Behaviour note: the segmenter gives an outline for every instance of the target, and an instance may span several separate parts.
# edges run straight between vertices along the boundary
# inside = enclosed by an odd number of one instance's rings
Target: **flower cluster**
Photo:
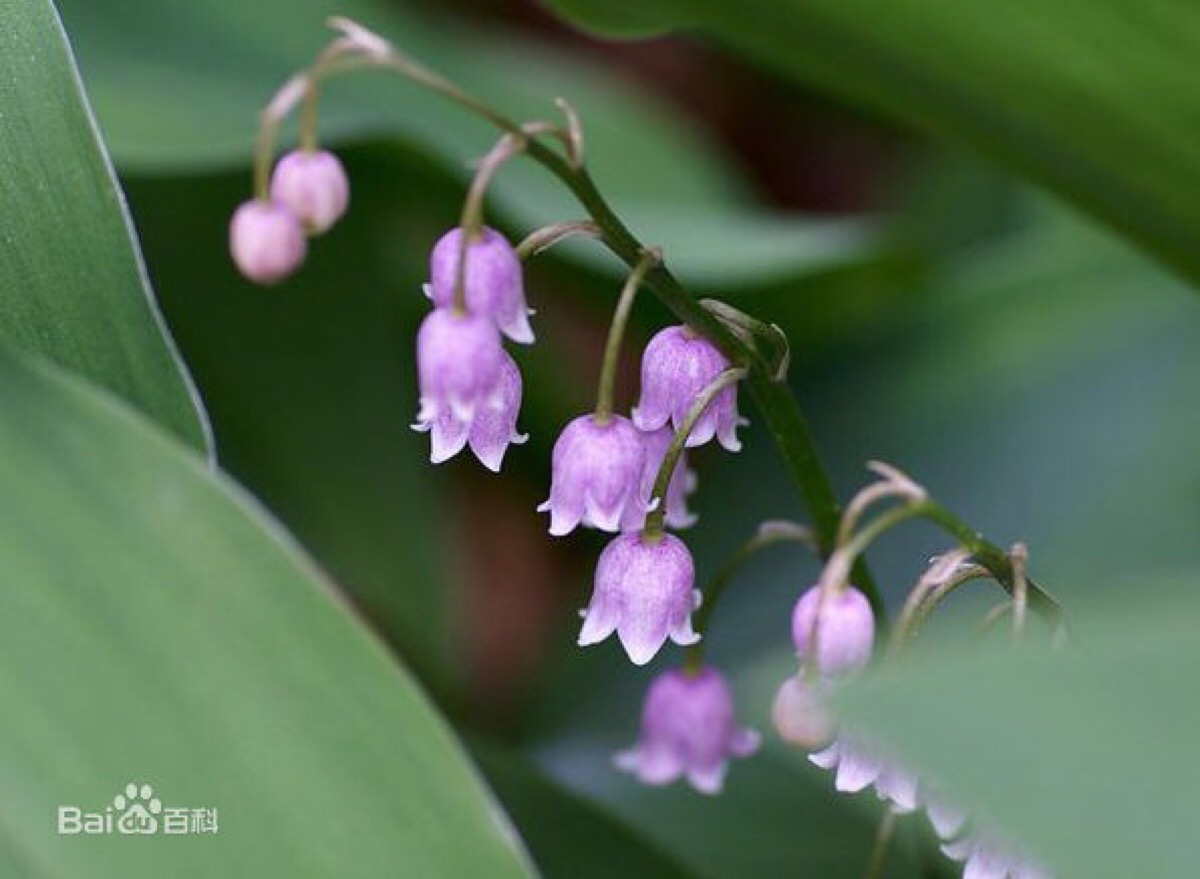
[[[233,215],[229,230],[229,240],[232,257],[239,270],[249,279],[261,284],[275,284],[295,272],[304,261],[307,251],[307,237],[324,233],[345,213],[349,202],[349,185],[342,164],[334,154],[323,150],[301,149],[288,153],[277,163],[271,176],[268,192],[242,204]]]
[[[548,531],[556,538],[586,527],[613,534],[596,562],[591,600],[581,616],[580,647],[616,638],[634,665],[649,664],[668,641],[691,649],[683,667],[659,673],[645,695],[638,743],[615,757],[616,765],[649,786],[685,779],[700,793],[718,793],[731,759],[748,757],[759,747],[759,735],[737,723],[732,687],[720,671],[704,662],[699,647],[713,603],[729,577],[719,573],[703,611],[692,553],[676,533],[696,523],[687,505],[697,480],[687,463],[687,451],[714,441],[730,453],[740,450],[737,390],[746,370],[691,324],[667,327],[654,334],[641,355],[639,398],[626,416],[614,410],[613,391],[622,336],[638,287],[662,263],[661,251],[645,248],[622,290],[606,344],[595,408],[568,421],[553,446],[548,497],[537,509],[549,515]],[[543,134],[556,135],[564,150],[558,175],[583,171],[582,127],[573,109],[561,101],[567,124],[506,122],[497,114],[483,114],[506,132],[479,164],[458,225],[442,235],[432,248],[424,292],[432,307],[415,334],[420,407],[413,428],[429,435],[431,462],[446,462],[468,447],[487,469],[499,472],[509,446],[528,439],[516,429],[523,391],[521,371],[504,346],[535,343],[524,287],[521,255],[582,228],[604,237],[598,223],[564,223],[538,230],[518,248],[483,222],[483,201],[491,178],[506,161],[524,151],[543,162],[550,153],[530,144]],[[782,738],[809,753],[810,762],[833,773],[834,788],[851,794],[870,788],[897,814],[924,809],[948,857],[964,862],[964,879],[1044,879],[1051,874],[991,826],[969,817],[872,737],[838,726],[826,705],[828,691],[871,663],[876,621],[868,596],[848,582],[855,558],[872,538],[926,502],[926,491],[892,466],[872,464],[883,481],[860,492],[843,513],[834,548],[819,582],[797,598],[790,627],[799,667],[776,693],[771,717]],[[381,37],[344,18],[330,20],[340,34],[309,70],[288,80],[264,111],[256,173],[256,197],[237,208],[229,225],[229,246],[237,268],[252,281],[272,285],[293,273],[306,258],[308,238],[328,231],[349,207],[349,184],[338,157],[314,146],[318,85],[349,53],[365,65],[385,65],[472,107],[479,102],[408,61]],[[782,381],[790,357],[783,331],[719,302],[706,301],[708,318],[722,323],[761,377]],[[950,589],[981,571],[961,546],[936,562],[911,595],[901,622],[920,619]],[[274,139],[282,120],[303,99],[302,146],[272,165]],[[913,505],[899,517],[855,535],[855,524],[869,505],[889,497]],[[1027,589],[1024,547],[1018,544],[1011,553],[1014,627],[1023,624]],[[781,536],[809,535],[800,525],[761,531],[755,549]]]
[[[502,345],[502,334],[525,345],[535,341],[528,319],[520,261],[511,244],[497,231],[484,227],[473,235],[458,227],[444,234],[434,247],[430,262],[430,280],[425,289],[434,307],[418,329],[417,356],[420,406],[414,429],[431,434],[431,462],[441,464],[468,446],[487,469],[498,472],[509,445],[522,443],[528,438],[516,428],[522,397],[520,370]]]

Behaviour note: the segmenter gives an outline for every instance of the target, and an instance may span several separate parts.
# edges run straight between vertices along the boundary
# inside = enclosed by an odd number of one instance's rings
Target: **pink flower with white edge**
[[[266,285],[277,283],[291,274],[304,262],[307,249],[306,237],[298,218],[284,206],[267,200],[255,199],[244,203],[235,211],[229,226],[229,241],[232,258],[240,272],[250,280]]]
[[[662,330],[653,337],[644,350],[641,368],[641,391],[638,405],[632,411],[632,420],[642,431],[655,431],[669,423],[677,429],[684,423],[688,411],[699,395],[718,375],[730,367],[728,359],[710,342],[686,326],[673,326]],[[737,389],[735,384],[722,391],[713,399],[689,435],[686,445],[692,447],[703,445],[715,437],[723,447],[733,453],[742,447],[736,435],[737,428],[746,422],[738,416],[736,396]]]
[[[450,407],[444,407],[434,421],[414,423],[414,430],[431,433],[431,463],[441,463],[458,454],[468,444],[480,462],[489,470],[498,473],[509,444],[521,444],[527,441],[529,435],[518,432],[516,426],[522,398],[522,382],[519,369],[508,353],[503,353],[499,385],[495,393],[475,409],[474,416],[469,425],[457,419]]]
[[[615,632],[633,664],[643,665],[650,661],[669,638],[683,647],[698,642],[701,637],[692,629],[691,614],[699,602],[692,557],[685,544],[675,536],[665,533],[648,537],[639,531],[619,535],[606,546],[598,559],[591,602],[583,613],[584,619],[578,642],[581,647],[601,642]]]
[[[299,149],[288,153],[275,165],[270,185],[272,199],[290,210],[301,222],[309,234],[316,235],[328,230],[346,211],[349,201],[349,183],[342,164],[336,156],[328,151]]]
[[[827,748],[808,757],[811,762],[824,769],[835,771],[835,789],[844,793],[855,793],[873,785],[878,797],[888,803],[895,813],[907,813],[916,810],[918,780],[915,774],[901,763],[883,754],[880,749],[857,738],[842,734]]]
[[[714,668],[707,667],[693,673],[683,670],[669,670],[658,676],[650,686],[644,702],[639,740],[634,747],[615,756],[615,763],[620,769],[633,773],[645,785],[666,785],[685,776],[695,790],[713,796],[721,790],[730,758],[747,758],[756,751],[760,743],[758,732],[738,726],[732,691],[724,676]]]
[[[417,333],[417,361],[420,397],[420,407],[414,429],[430,433],[432,445],[431,459],[436,463],[447,459],[457,453],[468,440],[477,418],[488,418],[482,414],[494,408],[507,414],[513,403],[512,373],[507,367],[512,364],[503,349],[498,331],[486,318],[449,309],[436,309],[424,319]],[[516,389],[516,405],[519,405],[519,375]]]
[[[869,602],[864,594],[852,586],[832,590],[822,607],[821,589],[813,586],[803,594],[794,606],[792,620],[792,634],[797,653],[803,663],[811,661],[810,643],[813,633],[813,626],[819,610],[821,617],[818,626],[816,668],[823,677],[834,677],[852,673],[864,667],[870,659],[874,638],[874,618]]]
[[[485,227],[467,245],[463,276],[465,301],[468,309],[486,316],[496,323],[502,333],[513,341],[522,344],[531,344],[534,340],[525,298],[521,260],[512,245],[498,231]],[[454,302],[462,240],[462,229],[457,227],[444,234],[434,246],[430,259],[430,280],[425,291],[437,307],[447,307]]]
[[[640,489],[641,504],[628,506],[628,514],[621,524],[621,530],[635,530],[643,527],[647,512],[650,508],[654,484],[668,448],[674,436],[674,431],[667,425],[655,431],[641,432],[645,454],[645,463]],[[665,524],[672,529],[685,529],[695,524],[697,517],[688,510],[687,497],[694,492],[697,484],[696,473],[687,467],[687,456],[684,452],[678,459],[667,488],[665,500]]]
[[[976,828],[959,840],[943,844],[942,851],[953,860],[964,862],[963,879],[1053,879],[1054,873],[1018,845],[989,829]]]
[[[611,532],[619,530],[621,523],[646,508],[640,492],[646,456],[642,436],[628,419],[614,414],[602,419],[592,414],[576,417],[563,429],[552,451],[550,497],[536,509],[551,514],[549,533],[555,536],[564,536],[580,524]]]

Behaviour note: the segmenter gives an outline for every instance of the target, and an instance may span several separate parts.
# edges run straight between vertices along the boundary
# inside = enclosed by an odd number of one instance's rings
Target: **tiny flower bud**
[[[500,233],[485,226],[476,238],[468,243],[465,262],[464,289],[467,308],[490,318],[509,339],[520,344],[531,344],[535,339],[529,323],[524,291],[521,262],[514,248]],[[426,291],[436,306],[443,307],[454,303],[463,230],[455,228],[443,235],[435,245],[430,258],[430,282]]]
[[[581,524],[612,532],[617,531],[623,519],[633,515],[629,508],[640,508],[644,518],[644,502],[640,496],[645,458],[642,436],[628,419],[614,415],[601,422],[592,414],[578,417],[569,423],[556,442],[552,454],[552,472],[550,498],[538,507],[538,511],[551,513],[550,535],[562,536]]]
[[[578,640],[580,647],[602,642],[615,631],[633,664],[643,665],[651,660],[668,638],[683,646],[695,643],[701,638],[692,628],[690,615],[698,604],[699,595],[694,588],[694,564],[686,545],[675,536],[666,533],[647,539],[639,532],[620,534],[607,545],[598,559],[591,603],[584,613],[584,622]]]
[[[822,676],[831,677],[851,673],[864,667],[870,659],[874,635],[874,618],[868,600],[859,590],[849,586],[832,592],[821,608],[822,590],[818,587],[809,588],[799,599],[793,610],[792,631],[797,653],[803,662],[810,660],[809,642],[813,634],[814,620],[820,608],[821,616],[817,638],[817,669]]]
[[[648,690],[643,707],[640,738],[634,747],[615,756],[615,763],[621,769],[635,774],[643,784],[665,785],[685,776],[698,792],[713,795],[721,790],[729,759],[747,757],[757,750],[760,740],[758,732],[737,726],[733,695],[725,676],[708,666],[695,674],[679,670],[670,670],[658,676]]]
[[[229,238],[232,257],[240,272],[249,279],[264,285],[276,283],[294,272],[304,260],[307,246],[303,230],[298,219],[287,208],[275,203],[257,199],[243,203],[235,212],[230,223]]]
[[[782,684],[776,694],[772,709],[772,722],[781,738],[787,742],[807,750],[823,746],[831,739],[834,733],[834,721],[825,706],[821,692],[800,673],[789,678]]]
[[[670,423],[677,429],[683,424],[689,409],[700,393],[722,372],[730,366],[729,362],[713,344],[686,326],[673,326],[660,331],[649,342],[643,354],[641,370],[642,385],[639,403],[632,411],[633,422],[643,431],[654,431]],[[738,416],[735,384],[718,394],[696,424],[687,441],[688,448],[703,445],[715,436],[723,447],[734,452],[742,448],[735,431],[745,421]]]
[[[290,210],[303,224],[310,234],[319,234],[327,230],[344,214],[349,202],[349,185],[342,164],[334,154],[324,150],[308,151],[300,149],[288,153],[277,164],[272,175],[270,187],[272,199]]]
[[[458,453],[470,437],[475,422],[485,410],[496,409],[506,414],[513,412],[513,387],[499,333],[490,321],[476,315],[457,313],[449,309],[435,309],[422,322],[417,339],[417,362],[420,393],[420,408],[414,429],[431,432],[432,450],[431,458],[436,464]],[[519,375],[516,387],[516,405],[519,405]]]

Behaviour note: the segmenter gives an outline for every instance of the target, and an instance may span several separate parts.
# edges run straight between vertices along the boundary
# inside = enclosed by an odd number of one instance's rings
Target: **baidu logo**
[[[57,831],[59,835],[115,835],[129,836],[154,835],[216,834],[218,830],[216,807],[165,807],[150,784],[130,782],[110,803],[98,811],[89,811],[73,805],[60,805],[57,814]]]

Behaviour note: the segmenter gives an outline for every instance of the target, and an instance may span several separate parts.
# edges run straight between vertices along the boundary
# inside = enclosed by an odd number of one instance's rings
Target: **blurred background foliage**
[[[312,247],[305,270],[278,289],[255,289],[235,274],[225,250],[228,214],[246,196],[257,109],[323,43],[328,13],[356,16],[516,117],[543,118],[563,94],[584,114],[590,163],[606,195],[691,287],[782,325],[792,340],[792,377],[843,497],[864,481],[867,458],[897,463],[996,542],[1027,541],[1036,575],[1073,611],[1135,593],[1140,602],[1168,601],[1197,585],[1200,303],[1187,285],[1109,229],[1113,226],[1191,277],[1196,276],[1197,89],[1190,71],[1198,19],[1175,8],[1123,17],[1124,4],[1041,3],[1028,19],[907,0],[877,19],[878,4],[653,2],[632,22],[621,5],[562,0],[554,5],[611,29],[641,31],[684,22],[699,30],[622,45],[589,38],[530,1],[427,3],[414,0],[144,3],[59,0],[60,10],[129,203],[154,290],[210,417],[218,462],[287,526],[463,734],[543,871],[558,876],[586,864],[599,875],[859,875],[880,811],[871,797],[834,797],[829,778],[777,743],[734,771],[722,798],[643,788],[611,768],[610,753],[634,740],[647,671],[630,667],[610,643],[583,653],[572,645],[600,539],[549,540],[534,507],[548,492],[547,459],[558,426],[589,404],[621,268],[587,243],[564,247],[530,265],[527,283],[540,344],[522,353],[530,444],[512,449],[501,479],[464,460],[429,468],[426,438],[407,429],[416,408],[411,337],[427,305],[419,292],[431,243],[457,219],[470,159],[487,151],[495,132],[407,84],[373,73],[329,87],[321,131],[346,160],[355,196],[349,217]],[[752,563],[715,619],[711,657],[734,674],[745,719],[765,730],[773,687],[792,670],[786,614],[816,564],[784,548]],[[702,579],[765,518],[804,518],[767,437],[754,423],[737,458],[702,452],[694,549]],[[491,222],[515,237],[542,223],[578,217],[579,208],[534,166],[517,162],[501,175],[489,202]],[[878,544],[870,560],[893,605],[945,540],[917,525]],[[937,875],[937,859],[913,820],[890,861],[888,876]],[[638,344],[670,317],[647,295],[637,303],[621,393],[634,399]],[[953,602],[938,633],[972,625],[989,603],[975,594]],[[1037,791],[1039,767],[1005,766],[1014,790]],[[1014,170],[1059,192],[1087,215],[1013,176]],[[1032,795],[1031,814],[1062,807]],[[988,779],[962,782],[986,800]]]

